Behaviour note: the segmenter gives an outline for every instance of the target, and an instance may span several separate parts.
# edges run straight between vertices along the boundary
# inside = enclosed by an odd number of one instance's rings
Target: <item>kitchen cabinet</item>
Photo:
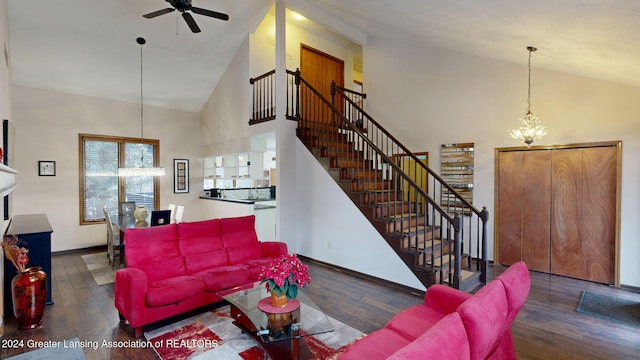
[[[553,147],[496,149],[496,210],[495,227],[496,261],[506,266],[523,259],[532,270],[619,286],[619,256],[617,252],[619,241],[619,226],[617,214],[619,210],[620,142],[607,142]]]
[[[205,188],[226,188],[249,187],[255,186],[253,180],[259,180],[263,178],[263,154],[259,152],[247,152],[245,153],[229,154],[212,158],[205,158],[204,164],[205,184]],[[213,182],[206,179],[213,179]]]

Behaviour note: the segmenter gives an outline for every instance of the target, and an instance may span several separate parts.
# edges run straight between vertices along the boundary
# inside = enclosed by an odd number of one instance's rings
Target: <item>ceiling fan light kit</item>
[[[193,33],[199,33],[201,30],[195,21],[190,12],[226,21],[230,20],[227,14],[192,6],[191,0],[164,0],[169,3],[172,7],[159,10],[143,15],[144,18],[150,19],[162,15],[173,12],[177,10],[182,13],[183,18]]]

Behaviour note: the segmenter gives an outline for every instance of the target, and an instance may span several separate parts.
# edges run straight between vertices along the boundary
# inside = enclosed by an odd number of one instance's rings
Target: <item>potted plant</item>
[[[267,291],[271,292],[271,301],[273,306],[280,307],[286,306],[289,299],[293,299],[297,297],[299,287],[304,288],[311,279],[308,271],[308,267],[301,262],[296,254],[284,255],[272,261],[266,266],[261,269],[260,278],[265,285]]]
[[[12,298],[14,314],[20,329],[32,329],[41,326],[44,312],[46,297],[46,274],[39,266],[27,267],[28,261],[28,249],[20,246],[20,240],[16,237],[12,235],[6,235],[0,244],[5,256],[15,267],[18,273],[12,280],[11,286],[12,292]]]

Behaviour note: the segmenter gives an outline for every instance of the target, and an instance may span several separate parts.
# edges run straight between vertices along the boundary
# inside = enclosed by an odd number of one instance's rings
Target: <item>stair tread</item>
[[[446,256],[438,257],[434,259],[433,264],[436,267],[442,267],[443,265],[448,264],[453,261],[455,260],[455,256],[453,255],[449,256]]]
[[[410,218],[419,217],[423,215],[424,214],[413,213],[409,212],[411,213],[401,214],[388,216],[385,218],[393,220],[399,219]]]
[[[443,242],[440,240],[429,240],[425,242],[420,242],[415,246],[410,246],[410,249],[415,250],[420,250],[420,251],[424,250],[429,247],[434,246],[440,245]]]
[[[472,277],[478,273],[466,270],[461,270],[461,281],[464,281]],[[445,278],[445,281],[442,281],[446,284],[450,284],[449,283]]]
[[[404,230],[403,233],[406,234],[414,233],[425,229],[435,231],[439,229],[439,227],[437,226],[435,227],[427,225],[428,226],[420,225],[418,226],[412,227],[408,227],[410,228]]]

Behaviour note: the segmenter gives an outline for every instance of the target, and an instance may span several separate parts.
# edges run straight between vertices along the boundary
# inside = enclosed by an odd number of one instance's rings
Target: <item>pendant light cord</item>
[[[140,37],[136,40],[140,47],[140,119],[141,139],[140,137],[141,145],[141,166],[144,166],[144,139],[143,116],[143,59],[143,49],[142,51],[143,46],[146,42],[145,38]]]
[[[527,105],[528,103],[527,110],[526,114],[531,114],[531,60],[532,52],[537,50],[538,49],[532,46],[527,47],[527,48],[529,52],[528,61],[528,90]]]
[[[140,116],[141,122],[140,120],[141,126],[141,144],[143,144],[144,143],[143,138],[144,140],[143,123],[143,66],[142,45],[144,44],[141,44],[140,49],[140,102]]]

